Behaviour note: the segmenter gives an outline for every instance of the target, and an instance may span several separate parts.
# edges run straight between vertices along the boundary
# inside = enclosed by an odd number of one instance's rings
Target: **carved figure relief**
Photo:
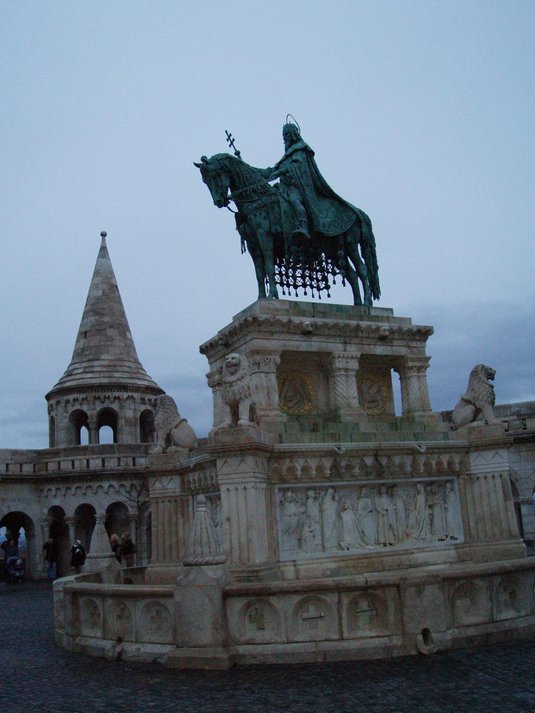
[[[302,374],[296,371],[285,371],[280,374],[278,378],[279,404],[281,411],[286,414],[298,416],[310,413],[315,409],[316,403],[316,391],[313,380],[310,376]]]
[[[389,385],[382,375],[371,373],[360,376],[357,381],[359,398],[360,405],[368,415],[380,415],[386,413],[389,400]]]
[[[328,484],[312,488],[304,486],[278,486],[276,497],[280,554],[283,560],[317,555],[368,552],[381,548],[412,547],[428,544],[439,545],[463,541],[463,532],[459,500],[455,480],[442,480],[397,483],[386,486],[380,483],[362,486],[351,484]]]

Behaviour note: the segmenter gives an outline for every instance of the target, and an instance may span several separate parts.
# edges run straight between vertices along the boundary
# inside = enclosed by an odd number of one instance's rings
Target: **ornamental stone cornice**
[[[249,342],[261,336],[277,337],[283,341],[285,336],[293,340],[328,338],[340,338],[341,333],[348,341],[354,340],[361,343],[401,345],[405,347],[413,345],[423,346],[434,331],[432,326],[413,325],[410,319],[374,315],[362,320],[358,308],[354,308],[357,312],[352,320],[336,318],[329,319],[324,317],[312,319],[308,316],[292,316],[251,314],[246,310],[234,318],[231,324],[219,331],[217,335],[200,346],[199,351],[211,360],[224,353],[229,347],[238,348],[240,343]]]

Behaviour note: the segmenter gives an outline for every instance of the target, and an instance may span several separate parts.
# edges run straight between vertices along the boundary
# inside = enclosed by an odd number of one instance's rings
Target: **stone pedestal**
[[[395,317],[390,309],[297,302],[260,300],[242,311],[212,339],[203,344],[199,350],[207,356],[210,366],[208,381],[214,393],[214,427],[224,421],[221,391],[224,387],[223,364],[227,355],[237,352],[246,358],[249,366],[250,385],[258,426],[274,432],[273,422],[278,422],[282,429],[289,418],[305,418],[356,423],[368,429],[368,420],[387,419],[395,417],[392,381],[392,370],[400,376],[403,415],[412,417],[431,415],[426,375],[429,360],[425,351],[427,338],[434,332],[431,327],[413,325],[409,318]]]
[[[223,647],[225,643],[225,630],[223,596],[223,587],[229,580],[226,564],[210,565],[184,566],[176,582],[175,599],[177,630],[177,650],[169,655],[168,666],[175,668],[216,668],[225,669],[230,667],[230,657]]]

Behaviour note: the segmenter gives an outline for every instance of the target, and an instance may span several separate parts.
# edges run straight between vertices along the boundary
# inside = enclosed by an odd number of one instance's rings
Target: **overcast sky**
[[[108,247],[140,359],[149,374],[176,400],[181,413],[203,437],[211,426],[211,393],[206,383],[207,362],[197,348],[257,298],[254,272],[249,256],[241,254],[232,214],[214,207],[193,161],[226,150],[225,128],[233,132],[244,159],[256,166],[271,166],[283,153],[281,130],[287,112],[295,116],[325,178],[339,194],[371,215],[376,236],[382,292],[378,305],[436,328],[428,343],[430,396],[434,410],[451,409],[465,388],[471,367],[482,361],[497,369],[495,386],[498,403],[535,399],[534,277],[535,3],[528,1],[279,1],[49,1],[5,0],[0,5],[1,269],[0,447],[39,448],[48,446],[45,393],[57,382],[69,363],[103,229],[108,232]],[[352,304],[350,288],[335,290],[332,301]]]

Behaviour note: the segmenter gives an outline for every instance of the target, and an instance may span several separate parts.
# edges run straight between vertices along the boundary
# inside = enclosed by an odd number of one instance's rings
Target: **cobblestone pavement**
[[[266,713],[281,711],[288,713],[324,712],[329,713],[514,713],[518,711],[535,711],[535,641],[511,643],[426,657],[413,657],[367,662],[238,668],[225,672],[176,672],[158,666],[106,661],[64,651],[54,645],[52,625],[52,596],[50,584],[41,582],[16,585],[0,584],[0,625],[2,636],[0,651],[0,713],[76,713],[157,712]]]

